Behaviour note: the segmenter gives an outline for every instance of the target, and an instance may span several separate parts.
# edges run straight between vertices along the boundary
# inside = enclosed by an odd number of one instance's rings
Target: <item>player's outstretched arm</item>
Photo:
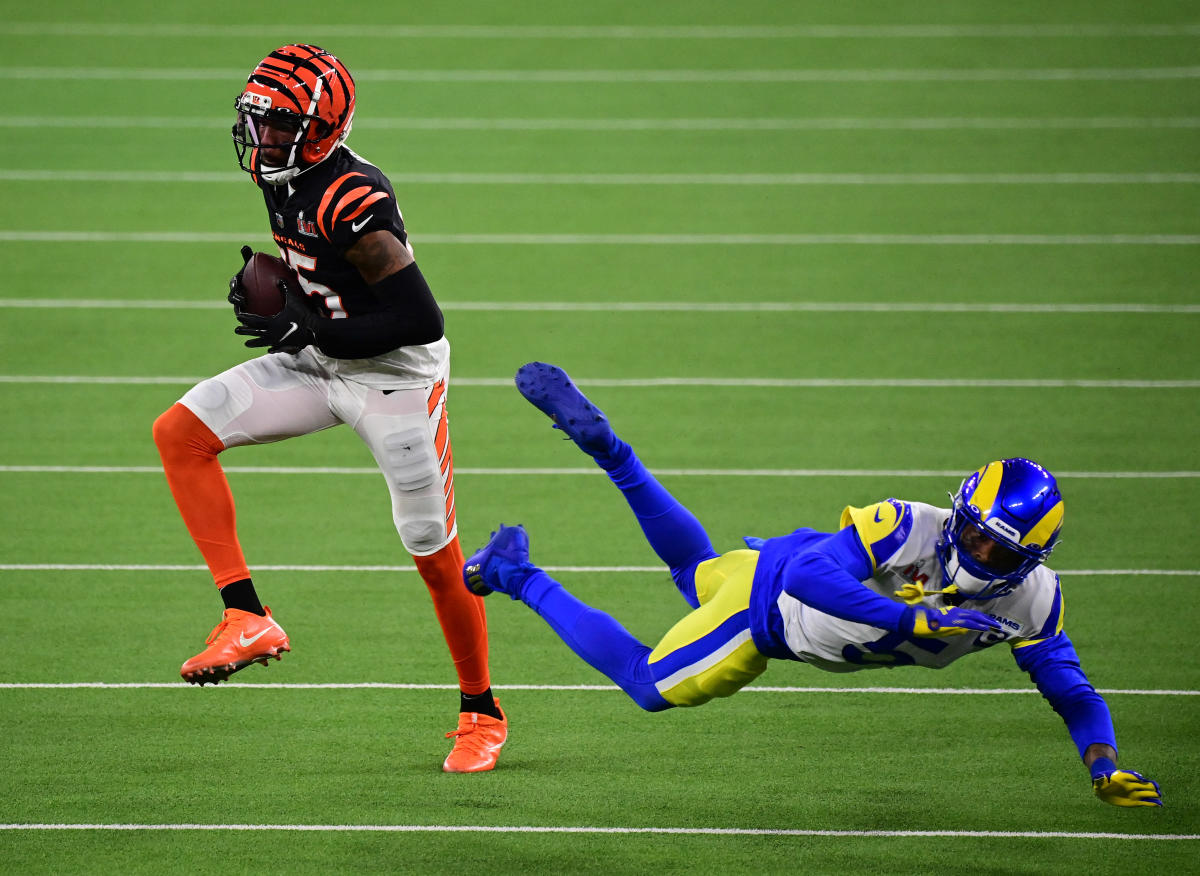
[[[1064,630],[1047,639],[1017,644],[1012,651],[1018,666],[1028,673],[1044,697],[1063,719],[1085,765],[1089,770],[1094,792],[1104,802],[1122,807],[1162,805],[1161,792],[1157,783],[1136,772],[1118,769],[1115,733],[1107,704],[1091,685],[1083,671],[1073,645]]]

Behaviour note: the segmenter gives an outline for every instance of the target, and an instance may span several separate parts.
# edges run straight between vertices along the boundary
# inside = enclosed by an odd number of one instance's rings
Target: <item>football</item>
[[[262,252],[255,252],[246,264],[242,276],[242,286],[244,290],[245,300],[242,309],[247,312],[266,317],[273,316],[281,311],[284,305],[284,297],[277,284],[278,279],[285,279],[292,289],[299,293],[300,289],[297,275],[294,270],[279,258]]]

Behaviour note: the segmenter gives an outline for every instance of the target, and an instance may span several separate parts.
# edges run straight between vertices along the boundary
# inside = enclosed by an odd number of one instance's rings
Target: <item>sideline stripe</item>
[[[735,234],[680,233],[660,234],[583,233],[575,234],[529,233],[478,233],[438,234],[421,234],[417,244],[476,245],[638,245],[711,246],[757,245],[780,246],[845,245],[889,246],[1092,246],[1136,245],[1143,246],[1200,246],[1200,235],[1192,234],[817,234],[813,233]],[[260,231],[238,233],[185,231],[123,232],[84,231],[8,231],[0,231],[0,242],[139,243],[242,243],[267,240]]]
[[[1092,68],[776,69],[533,69],[365,69],[354,76],[357,81],[385,82],[600,83],[719,83],[942,82],[1114,81],[1194,80],[1200,77],[1200,66],[1165,66],[1159,67]],[[245,69],[28,66],[0,66],[0,79],[29,80],[203,81],[236,82],[245,80]]]
[[[497,825],[350,825],[210,824],[181,823],[175,824],[111,824],[29,823],[25,824],[0,824],[0,830],[23,831],[266,831],[302,832],[477,833],[611,834],[626,835],[636,834],[713,836],[877,837],[890,838],[910,837],[1068,839],[1107,839],[1133,841],[1183,841],[1200,839],[1198,834],[1145,834],[1102,832],[1024,831],[882,830],[848,830],[814,829],[633,827]]]
[[[1200,387],[1200,380],[992,379],[918,378],[863,379],[855,378],[749,378],[674,378],[586,379],[576,380],[578,384],[590,387],[637,388],[674,387],[774,388],[1035,388],[1045,389],[1068,388],[1131,389],[1188,389]],[[69,384],[142,385],[194,385],[206,377],[171,376],[0,375],[0,384]],[[455,387],[493,387],[512,388],[512,378],[454,378]]]
[[[1123,129],[1200,128],[1200,117],[1114,117],[925,117],[893,118],[867,117],[633,118],[522,118],[446,117],[376,117],[356,123],[359,131],[384,130],[557,130],[610,131],[697,130],[705,131],[742,130],[770,131],[837,130],[1068,129]],[[144,116],[0,116],[0,127],[131,128],[183,128],[228,129],[231,121],[227,118]]]
[[[400,173],[389,176],[393,184],[418,185],[570,185],[593,186],[834,186],[1108,185],[1188,185],[1200,183],[1200,173],[1179,172],[1107,173],[1078,172],[1038,173],[517,173]],[[241,184],[247,180],[244,173],[181,171],[141,171],[0,169],[0,181],[37,182],[85,182]]]
[[[1160,314],[1200,313],[1200,304],[1104,303],[917,302],[682,302],[582,302],[560,301],[532,302],[496,302],[447,301],[439,303],[443,311],[527,312],[785,312],[975,313],[1136,313]],[[106,299],[0,298],[0,308],[65,309],[164,309],[228,310],[226,301],[210,300],[205,301]]]
[[[1034,687],[1009,689],[856,687],[808,687],[746,686],[740,692],[802,694],[857,694],[1004,695],[1039,694]],[[305,690],[382,689],[405,690],[459,690],[457,684],[423,684],[371,682],[349,683],[237,683],[214,684],[220,690],[252,689],[257,690]],[[179,681],[165,683],[49,682],[0,682],[0,689],[148,689],[193,690],[192,686]],[[492,686],[497,690],[614,692],[621,689],[614,685],[537,685],[500,684]],[[1100,693],[1106,695],[1124,694],[1143,696],[1200,696],[1200,691],[1184,690],[1096,689]]]
[[[375,25],[321,25],[322,35],[351,38],[546,39],[759,39],[1002,38],[1190,37],[1200,35],[1200,24],[1142,24],[1049,23],[1043,24],[984,24],[748,25]],[[146,23],[50,22],[7,22],[0,26],[0,34],[25,36],[170,37],[271,37],[304,31],[312,25],[262,24],[219,25],[183,23]]]
[[[686,469],[655,467],[655,476],[707,477],[894,477],[917,478],[924,477],[957,478],[962,476],[962,470],[794,469]],[[162,466],[40,465],[0,465],[0,473],[139,474],[162,474]],[[275,475],[359,475],[380,476],[380,470],[374,467],[272,466],[224,466],[225,473]],[[605,474],[600,468],[510,467],[465,467],[455,469],[457,474],[488,476],[598,476]],[[1175,471],[1058,471],[1056,477],[1072,479],[1169,479],[1200,478],[1200,470],[1179,470]]]
[[[1,563],[0,571],[152,571],[156,572],[207,571],[207,566],[200,564],[71,564]],[[254,569],[260,571],[318,572],[363,572],[408,573],[417,571],[415,566],[377,565],[285,565],[255,564]],[[1087,576],[1132,576],[1199,577],[1200,570],[1115,569],[1075,570],[1054,569],[1060,577]],[[665,573],[665,569],[662,565],[640,566],[568,566],[542,565],[542,569],[547,572],[566,573]]]

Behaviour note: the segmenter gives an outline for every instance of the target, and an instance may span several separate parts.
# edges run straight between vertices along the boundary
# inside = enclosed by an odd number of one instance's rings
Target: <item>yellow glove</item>
[[[961,635],[974,631],[990,631],[1002,629],[1001,625],[994,619],[978,611],[956,607],[950,608],[933,608],[909,605],[901,616],[900,631],[912,636],[927,638],[940,638]]]
[[[1109,804],[1123,807],[1146,806],[1162,806],[1161,792],[1158,783],[1134,771],[1117,769],[1112,761],[1105,758],[1098,758],[1091,766],[1093,791],[1098,798]]]

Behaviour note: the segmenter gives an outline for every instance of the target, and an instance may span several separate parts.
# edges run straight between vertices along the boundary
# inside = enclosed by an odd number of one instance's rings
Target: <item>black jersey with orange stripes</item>
[[[275,240],[285,261],[296,268],[307,293],[329,317],[359,316],[384,309],[355,266],[343,255],[364,236],[377,230],[389,230],[406,246],[407,238],[402,215],[389,179],[377,168],[343,145],[330,158],[282,186],[261,185]]]

